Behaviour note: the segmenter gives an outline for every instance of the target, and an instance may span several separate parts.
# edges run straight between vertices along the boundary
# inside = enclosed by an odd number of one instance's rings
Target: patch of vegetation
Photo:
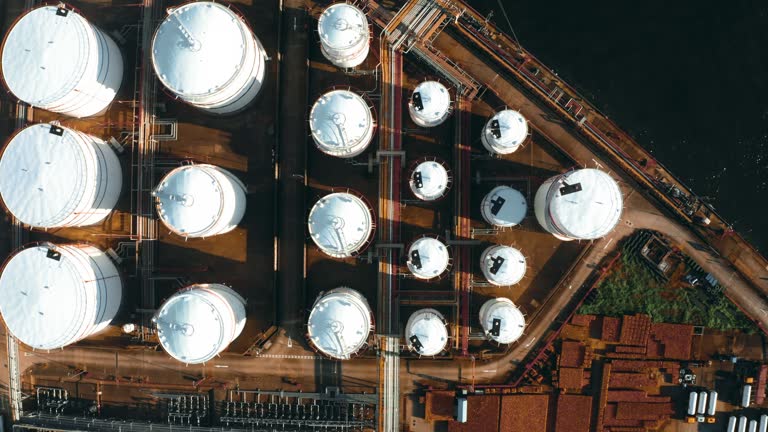
[[[578,313],[619,317],[626,314],[644,313],[651,316],[654,322],[660,322],[699,325],[719,330],[740,329],[748,333],[755,333],[756,327],[724,294],[707,292],[702,288],[686,286],[673,287],[660,281],[650,269],[635,254],[625,253],[610,275],[604,279],[580,308]]]

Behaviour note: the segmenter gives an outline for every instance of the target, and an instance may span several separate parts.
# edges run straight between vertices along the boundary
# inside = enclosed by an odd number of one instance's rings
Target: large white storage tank
[[[39,7],[28,12],[19,19],[10,30],[2,46],[2,76],[9,90],[19,99],[35,107],[78,118],[91,116],[106,110],[113,100],[121,84],[123,73],[123,60],[119,49],[113,40],[75,11],[60,5]]]
[[[168,15],[158,28],[152,42],[152,61],[156,74],[164,86],[180,99],[198,108],[217,114],[230,114],[246,108],[257,96],[265,77],[265,51],[243,18],[223,4],[206,1],[199,1],[168,9]]]
[[[616,181],[605,172],[595,169],[580,169],[553,177],[544,182],[536,193],[534,206],[537,220],[544,229],[562,240],[588,240],[600,238],[612,231],[619,221],[623,207],[622,193]]]
[[[432,127],[440,125],[449,117],[452,112],[451,97],[449,91],[442,83],[435,81],[424,81],[416,87],[409,101],[408,107],[411,118],[418,125],[424,127]]]
[[[511,227],[521,224],[527,213],[527,202],[522,193],[508,186],[497,186],[488,193],[483,199],[481,203],[481,213],[486,222],[494,226],[505,228]]]
[[[231,288],[220,284],[199,284],[187,287],[174,294],[163,303],[153,319],[156,325],[160,342],[165,351],[172,357],[184,363],[195,364],[206,362],[222,352],[243,330],[246,320],[245,300]]]
[[[353,5],[345,3],[338,3],[330,6],[324,10],[318,21],[318,31],[323,55],[333,64],[342,68],[352,68],[361,64],[367,56],[369,51],[370,35],[368,23],[365,13]]]
[[[440,276],[448,269],[450,262],[450,257],[446,245],[436,238],[425,236],[414,241],[409,248],[408,253],[407,266],[410,271],[416,278],[425,280],[435,278]]]
[[[314,142],[321,151],[332,156],[347,158],[359,155],[368,147],[372,140],[375,128],[375,121],[370,107],[362,97],[350,90],[332,90],[319,98],[314,104],[310,113],[310,128]]]
[[[246,203],[245,186],[235,175],[224,169],[213,165],[200,164],[177,167],[166,175],[152,193],[155,198],[158,215],[163,223],[173,232],[181,236],[189,238],[208,237],[229,232],[237,227],[244,214]]]
[[[418,161],[411,171],[409,179],[409,185],[412,192],[417,198],[423,201],[435,201],[445,196],[449,190],[452,183],[452,176],[445,162],[436,158],[425,158]]]
[[[481,256],[481,269],[488,282],[494,285],[501,286],[508,286],[516,284],[524,277],[527,268],[526,259],[522,252],[515,248],[510,246],[500,245],[495,245],[486,249]]]
[[[319,296],[313,306],[308,319],[308,338],[317,350],[330,357],[338,359],[348,359],[362,349],[367,342],[369,335],[373,328],[372,313],[367,301],[360,293],[347,287],[339,287]]]
[[[49,350],[61,348],[97,333],[108,326],[119,310],[122,294],[122,282],[119,272],[107,255],[95,247],[84,244],[55,245],[50,243],[41,243],[22,250],[12,255],[6,263],[0,276],[0,312],[11,334],[25,344],[36,349]]]
[[[118,201],[122,185],[122,171],[118,158],[110,146],[99,138],[57,125],[45,124],[36,124],[20,130],[6,146],[0,158],[0,194],[8,210],[22,223],[33,227],[46,228],[85,226],[99,223],[109,215]]]
[[[489,152],[502,155],[513,153],[521,147],[527,138],[529,133],[527,121],[522,114],[517,111],[507,109],[497,113],[489,119],[483,129],[481,140],[484,146]]]
[[[448,335],[447,322],[441,313],[434,309],[426,308],[414,312],[408,319],[405,330],[405,336],[409,349],[414,351],[423,356],[434,356],[440,354],[446,347],[448,340]]]
[[[374,228],[373,212],[367,203],[361,198],[349,192],[336,192],[325,196],[316,202],[310,211],[308,219],[308,228],[310,236],[321,251],[335,258],[344,258],[354,256],[358,254],[367,247],[371,238]]]
[[[480,322],[486,335],[491,340],[503,344],[507,344],[517,341],[522,335],[525,328],[525,319],[523,314],[515,304],[510,300],[506,298],[496,298],[489,300],[483,304],[480,310],[479,315]]]

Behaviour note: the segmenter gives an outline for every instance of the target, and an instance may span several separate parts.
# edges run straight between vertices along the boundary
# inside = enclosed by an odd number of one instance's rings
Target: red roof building
[[[499,427],[499,432],[547,432],[547,420],[549,401],[549,395],[542,395],[506,395],[501,398],[501,421]],[[481,432],[479,429],[474,432]]]
[[[590,432],[590,421],[592,414],[592,396],[576,395],[562,394],[558,396],[556,413],[555,432]]]

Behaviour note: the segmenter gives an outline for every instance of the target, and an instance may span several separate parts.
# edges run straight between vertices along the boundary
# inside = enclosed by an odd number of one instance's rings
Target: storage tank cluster
[[[310,312],[307,326],[308,338],[312,345],[321,353],[332,358],[342,360],[348,359],[363,349],[373,328],[372,312],[366,300],[359,292],[347,287],[339,287],[319,295]]]
[[[715,390],[705,391],[707,390],[696,391],[694,390],[689,392],[688,404],[686,412],[688,416],[688,422],[700,422],[714,423],[717,406],[718,394]]]
[[[345,3],[336,3],[326,8],[321,15],[318,22],[318,30],[321,46],[321,50],[326,59],[338,67],[343,68],[353,68],[363,63],[369,52],[370,38],[369,25],[365,13],[353,5]]]
[[[505,109],[495,114],[488,120],[483,129],[481,137],[481,141],[484,146],[490,153],[500,155],[510,154],[516,151],[523,145],[529,134],[528,125],[527,121],[521,113],[515,110]]]
[[[375,129],[375,124],[371,108],[361,96],[349,90],[333,90],[321,96],[312,107],[309,120],[312,137],[317,147],[324,153],[335,157],[348,158],[354,157],[362,153],[372,141]]]
[[[18,19],[8,33],[2,47],[2,74],[4,82],[14,96],[34,107],[78,118],[93,116],[105,110],[113,100],[121,84],[123,72],[123,60],[119,49],[113,40],[75,11],[61,5],[38,7],[26,13]]]

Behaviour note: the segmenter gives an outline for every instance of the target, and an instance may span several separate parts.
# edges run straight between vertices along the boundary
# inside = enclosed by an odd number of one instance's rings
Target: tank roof
[[[524,219],[527,213],[527,202],[522,193],[508,186],[502,186],[494,187],[483,199],[481,205],[481,211],[484,218],[487,222],[493,225],[503,227],[511,227],[520,224]]]
[[[308,332],[310,340],[320,351],[329,356],[340,359],[346,359],[360,350],[367,341],[372,326],[371,317],[371,311],[366,300],[357,292],[348,288],[338,288],[328,292],[317,299],[310,313],[308,321]]]
[[[350,193],[336,192],[325,196],[318,200],[312,208],[309,215],[308,222],[309,233],[315,243],[323,252],[335,257],[348,257],[359,251],[367,242],[373,230],[372,211],[363,200]]]
[[[443,84],[437,81],[424,81],[417,85],[413,94],[419,93],[422,106],[422,110],[414,106],[415,114],[425,119],[433,121],[442,117],[450,110],[451,98],[449,91]],[[410,102],[413,106],[413,97]]]
[[[161,82],[173,92],[186,97],[210,94],[227,85],[245,64],[247,53],[247,46],[254,37],[243,23],[241,18],[226,6],[211,1],[195,1],[168,10],[169,14],[159,26],[154,36],[152,44],[152,62],[156,73]]]
[[[215,224],[225,205],[225,201],[237,199],[234,195],[230,195],[216,176],[215,172],[224,173],[221,169],[212,165],[202,164],[198,165],[189,165],[176,168],[166,175],[152,193],[158,203],[158,215],[171,229],[182,235],[192,235],[203,232]],[[238,184],[244,188],[237,179]]]
[[[336,49],[341,49],[354,46],[369,37],[369,32],[367,19],[364,13],[359,9],[351,4],[343,3],[337,3],[326,8],[321,15],[318,22],[318,32],[322,42],[331,48]]]
[[[437,311],[433,309],[422,309],[413,313],[410,317],[406,325],[405,336],[409,347],[424,356],[433,356],[438,354],[445,349],[448,339],[448,333],[444,317]]]
[[[435,200],[445,195],[446,191],[448,190],[450,178],[447,169],[440,163],[433,160],[428,160],[418,164],[412,172],[409,180],[409,184],[412,191],[418,198],[427,201]]]
[[[321,96],[313,105],[310,115],[310,127],[313,139],[320,150],[328,154],[336,156],[353,156],[363,151],[371,141],[374,124],[372,114],[369,107],[362,97],[353,92],[346,90],[333,90]]]
[[[407,265],[410,271],[417,277],[423,279],[429,279],[440,276],[448,267],[450,258],[447,248],[441,241],[431,237],[422,237],[412,243],[409,249]]]
[[[542,199],[547,211],[540,211],[537,204],[537,219],[540,213],[545,218],[545,222],[551,222],[559,232],[567,237],[582,239],[592,239],[604,236],[614,228],[620,219],[623,206],[623,199],[621,191],[617,183],[611,176],[604,172],[596,169],[581,169],[566,173],[558,177],[547,190],[537,191],[537,200]],[[546,194],[539,199],[538,193]],[[571,186],[569,191],[567,186]]]
[[[0,193],[7,208],[22,223],[38,227],[52,227],[64,220],[72,213],[84,197],[95,197],[96,191],[85,172],[94,172],[99,168],[90,144],[84,146],[81,137],[75,132],[67,128],[45,124],[36,124],[21,130],[7,145],[0,159]]]
[[[499,245],[495,245],[486,249],[483,253],[481,259],[481,265],[482,271],[487,280],[492,284],[504,286],[517,284],[523,277],[526,271],[526,260],[524,255],[517,249],[511,246]]]
[[[483,131],[486,139],[491,147],[489,150],[502,154],[510,153],[516,150],[525,140],[528,134],[528,125],[526,120],[522,114],[514,110],[506,109],[495,114],[487,123]]]
[[[525,319],[522,313],[516,305],[510,300],[506,298],[495,298],[487,301],[481,308],[480,314],[481,318],[481,323],[488,337],[497,342],[504,344],[512,343],[521,337],[525,328]],[[498,334],[494,334],[494,321],[499,320]]]
[[[13,94],[20,99],[34,106],[42,106],[57,100],[73,90],[86,72],[89,58],[93,53],[94,45],[98,43],[91,25],[81,16],[72,10],[64,9],[60,12],[56,6],[41,6],[23,15],[10,30],[3,46],[2,55],[2,71],[4,80]]]

